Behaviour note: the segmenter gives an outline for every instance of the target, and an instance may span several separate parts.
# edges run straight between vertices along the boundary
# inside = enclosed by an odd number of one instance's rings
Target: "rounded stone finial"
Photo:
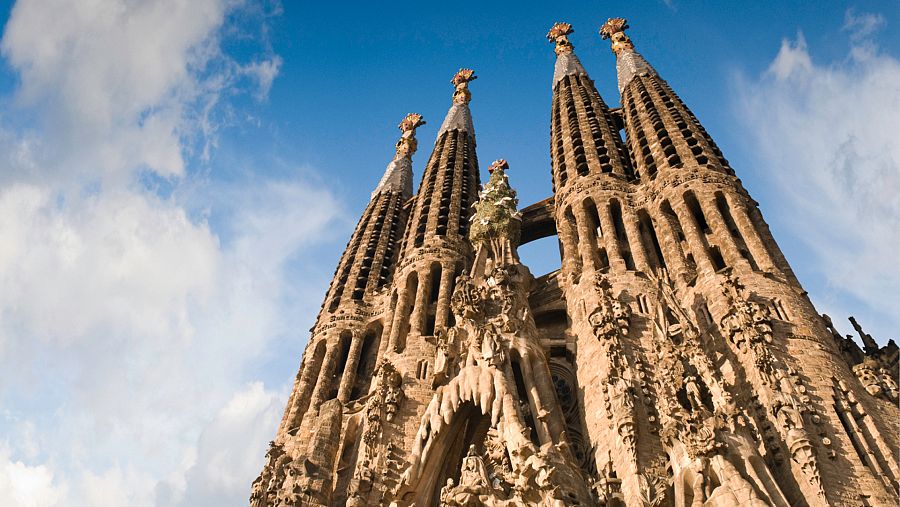
[[[573,48],[567,37],[570,34],[574,32],[571,24],[563,22],[556,22],[551,28],[547,35],[547,39],[556,44],[555,49],[556,54],[572,52]]]
[[[602,26],[599,31],[602,39],[610,39],[612,42],[612,52],[617,53],[625,49],[633,49],[633,45],[630,39],[624,32],[629,26],[625,18],[609,18]]]

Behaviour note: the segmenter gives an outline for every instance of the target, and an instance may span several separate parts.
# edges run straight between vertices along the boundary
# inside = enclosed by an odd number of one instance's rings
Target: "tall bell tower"
[[[412,161],[421,115],[405,117],[397,148],[341,258],[311,336],[282,421],[251,494],[250,506],[315,505],[453,506],[498,505],[704,506],[896,506],[900,489],[898,418],[898,348],[893,341],[882,348],[851,318],[865,346],[840,335],[829,317],[818,313],[783,256],[757,206],[709,133],[664,79],[634,47],[623,18],[611,18],[599,29],[615,55],[620,108],[606,104],[574,51],[572,25],[556,22],[547,35],[555,50],[550,112],[551,196],[520,210],[504,159],[490,164],[488,182],[481,188],[470,102],[474,71],[465,68],[454,74],[452,104],[440,128],[415,195],[412,190]],[[517,249],[532,240],[555,235],[560,239],[561,269],[536,278],[520,260]]]

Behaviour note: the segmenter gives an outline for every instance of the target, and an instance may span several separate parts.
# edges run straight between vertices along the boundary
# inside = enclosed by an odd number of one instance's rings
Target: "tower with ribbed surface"
[[[439,129],[416,194],[412,194],[412,158],[422,117],[412,113],[402,121],[396,150],[342,256],[314,327],[281,423],[251,493],[250,506],[348,505],[423,506],[529,505],[674,506],[895,506],[898,502],[898,349],[892,340],[882,348],[851,318],[864,347],[838,333],[829,317],[817,312],[779,249],[756,205],[708,132],[627,36],[625,19],[612,18],[599,29],[614,51],[621,107],[610,108],[602,98],[570,43],[571,25],[557,22],[547,35],[557,53],[551,86],[550,140],[552,197],[520,209],[503,159],[493,162],[481,187],[470,101],[473,70],[461,69],[453,78],[452,104]],[[560,240],[561,269],[536,278],[519,260],[518,246],[550,235]]]

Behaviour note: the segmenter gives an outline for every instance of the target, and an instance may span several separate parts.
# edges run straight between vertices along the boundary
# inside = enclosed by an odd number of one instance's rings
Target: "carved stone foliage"
[[[250,500],[250,507],[268,507],[273,505],[296,506],[302,505],[303,501],[309,498],[312,474],[307,460],[294,460],[286,454],[282,446],[271,441],[269,450],[266,455],[266,462],[260,475],[252,484]]]
[[[786,365],[774,352],[770,345],[773,340],[771,318],[767,305],[751,300],[752,296],[743,284],[730,271],[725,274],[722,293],[730,307],[720,322],[722,330],[736,348],[738,355],[743,357],[745,363],[751,363],[765,388],[762,394],[770,411],[770,415],[775,423],[775,429],[787,448],[792,460],[799,466],[807,480],[823,499],[825,495],[817,461],[816,446],[811,443],[817,432],[814,427],[822,424],[822,418],[814,409],[806,392],[807,388],[795,371]],[[819,435],[823,444],[831,442],[825,435]],[[834,453],[829,446],[825,445],[830,456]]]
[[[644,507],[659,507],[667,504],[668,497],[669,481],[667,470],[667,461],[664,457],[660,457],[652,462],[649,466],[645,467],[643,473],[639,475],[640,493],[641,501]]]
[[[884,369],[879,367],[876,361],[870,358],[866,358],[863,362],[853,367],[853,371],[867,392],[871,395],[894,403],[898,403],[898,386],[896,380]]]
[[[729,271],[724,278],[722,293],[729,306],[729,311],[719,320],[722,331],[739,350],[754,354],[756,365],[763,374],[765,380],[771,381],[774,371],[774,361],[767,345],[772,343],[773,339],[772,320],[768,306],[752,300],[751,295],[744,285]]]
[[[389,361],[385,360],[378,367],[375,376],[377,380],[376,387],[366,402],[365,413],[365,430],[362,437],[362,445],[359,459],[352,478],[348,498],[348,506],[365,505],[365,499],[372,488],[374,482],[372,470],[384,453],[384,448],[380,445],[383,432],[383,421],[392,421],[396,414],[403,399],[402,382],[402,375]]]
[[[437,353],[435,383],[440,382],[451,377],[463,365],[472,364],[499,367],[506,362],[509,336],[517,333],[525,324],[527,313],[527,303],[524,296],[517,295],[514,279],[518,275],[513,265],[500,265],[493,268],[487,278],[476,282],[466,274],[461,274],[457,279],[455,290],[451,298],[451,307],[457,324],[436,336]]]
[[[589,315],[588,320],[592,327],[594,334],[601,342],[605,340],[612,340],[627,336],[630,326],[632,311],[630,307],[618,298],[613,296],[611,292],[611,285],[604,275],[598,273],[595,283],[595,291],[598,297],[599,304]]]

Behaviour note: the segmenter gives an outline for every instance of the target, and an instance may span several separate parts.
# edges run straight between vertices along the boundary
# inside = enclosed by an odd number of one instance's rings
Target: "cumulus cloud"
[[[244,503],[286,398],[287,385],[265,386],[253,366],[264,361],[272,341],[297,336],[298,322],[311,317],[296,311],[297,302],[321,282],[290,275],[295,265],[314,263],[310,251],[342,217],[340,203],[318,185],[315,175],[273,178],[262,175],[224,182],[207,167],[193,171],[215,144],[218,111],[237,93],[250,93],[263,102],[282,61],[265,46],[246,63],[222,52],[222,42],[243,3],[235,0],[91,0],[82,2],[18,0],[0,42],[0,52],[20,79],[11,110],[0,109],[0,357],[0,434],[11,436],[0,442],[0,505],[222,505]],[[147,174],[163,182],[164,194],[147,185]]]
[[[0,443],[0,505],[39,507],[56,505],[63,499],[62,490],[54,484],[54,475],[52,470],[45,465],[29,466],[22,462],[12,460],[8,446]]]
[[[900,303],[900,271],[893,268],[900,245],[900,126],[900,86],[900,61],[879,49],[876,36],[886,22],[881,15],[850,12],[845,15],[844,28],[850,43],[846,58],[831,62],[816,62],[802,34],[791,40],[783,40],[780,50],[765,73],[757,78],[742,78],[738,84],[738,108],[759,160],[758,164],[782,208],[778,215],[785,217],[784,226],[806,243],[808,259],[833,290],[850,296],[853,302],[840,297],[825,298],[823,307],[839,315],[848,315],[851,306],[862,307],[870,323],[881,322],[873,334],[887,340],[900,325],[896,310]]]
[[[277,54],[243,65],[220,53],[217,30],[223,26],[226,14],[243,3],[235,0],[157,0],[139,3],[121,0],[90,0],[75,2],[60,0],[19,0],[13,8],[0,47],[1,53],[18,73],[21,81],[17,96],[20,105],[37,108],[49,166],[58,166],[66,175],[115,177],[130,175],[136,167],[145,167],[164,176],[182,176],[185,171],[185,148],[181,142],[197,124],[208,120],[206,104],[216,104],[219,92],[228,87],[241,72],[254,75],[259,83],[259,94],[265,95],[281,64]]]

